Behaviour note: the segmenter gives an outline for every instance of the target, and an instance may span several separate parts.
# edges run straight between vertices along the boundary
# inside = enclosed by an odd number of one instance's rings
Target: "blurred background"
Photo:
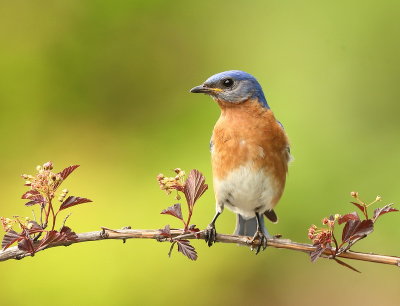
[[[130,225],[134,228],[161,229],[164,225],[181,226],[172,217],[159,214],[161,210],[175,203],[174,198],[160,191],[155,177],[159,172],[169,175],[176,166],[186,170],[197,168],[206,176],[210,189],[198,203],[192,222],[204,229],[215,213],[208,145],[213,126],[219,115],[218,106],[207,96],[189,94],[188,90],[218,71],[242,69],[257,77],[276,116],[286,127],[295,160],[290,167],[286,191],[277,209],[281,222],[269,226],[269,231],[300,242],[307,242],[307,228],[330,214],[352,212],[350,191],[358,191],[364,200],[372,200],[381,194],[384,204],[399,201],[400,61],[400,4],[396,1],[206,1],[44,1],[2,1],[0,5],[0,121],[1,145],[0,182],[2,189],[0,216],[31,216],[31,209],[24,206],[20,196],[25,190],[20,173],[34,173],[36,165],[52,160],[58,170],[72,164],[82,165],[64,185],[72,194],[93,199],[93,203],[73,208],[68,224],[77,232],[97,230],[101,227],[118,228]],[[168,259],[169,244],[130,239],[125,245],[118,241],[103,241],[52,249],[23,260],[1,262],[0,291],[4,305],[272,305],[336,305],[341,302],[369,305],[398,305],[400,281],[396,267],[360,262],[350,262],[362,272],[361,275],[322,258],[313,265],[305,254],[271,248],[256,256],[243,246],[217,244],[211,250],[201,241],[194,241],[200,259],[193,263],[176,252]],[[398,216],[390,213],[380,219],[374,233],[356,246],[355,250],[400,256]],[[232,233],[236,217],[226,210],[217,224],[219,233]]]

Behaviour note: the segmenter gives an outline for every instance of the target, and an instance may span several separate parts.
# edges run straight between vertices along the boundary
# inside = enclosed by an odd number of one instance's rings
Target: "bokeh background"
[[[399,202],[400,60],[400,4],[396,1],[147,1],[45,1],[1,1],[0,8],[0,152],[1,216],[31,216],[20,197],[24,190],[20,173],[33,173],[36,165],[52,160],[58,169],[77,163],[81,165],[65,185],[72,194],[91,198],[95,203],[73,208],[69,224],[77,232],[96,230],[101,226],[116,228],[130,225],[134,228],[160,228],[167,224],[179,226],[173,218],[158,213],[176,201],[159,190],[155,178],[158,173],[171,174],[172,168],[199,169],[204,173],[211,188],[199,202],[193,220],[201,228],[206,227],[214,212],[214,206],[208,144],[213,125],[220,113],[217,106],[209,97],[188,94],[188,90],[214,73],[232,69],[246,70],[256,76],[262,85],[270,105],[288,132],[295,160],[291,165],[286,191],[277,209],[280,224],[269,226],[270,231],[301,242],[307,242],[307,228],[329,214],[354,211],[349,193],[356,189],[366,201],[380,194],[385,203]],[[168,259],[169,245],[153,241],[131,240],[124,245],[118,241],[104,241],[52,249],[21,261],[1,262],[0,292],[2,305],[15,305],[336,305],[340,303],[371,305],[398,305],[400,290],[399,272],[395,267],[359,262],[351,262],[364,273],[358,274],[325,259],[312,264],[305,254],[271,248],[257,256],[241,246],[216,244],[211,250],[201,241],[194,242],[199,254],[198,262],[191,262],[176,252]],[[399,255],[399,216],[393,214],[382,217],[371,237],[355,246],[356,250]],[[236,217],[228,210],[218,221],[218,232],[232,233]]]

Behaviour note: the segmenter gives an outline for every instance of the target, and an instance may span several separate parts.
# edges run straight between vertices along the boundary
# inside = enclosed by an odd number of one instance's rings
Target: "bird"
[[[201,93],[211,96],[217,103],[221,111],[220,116],[214,127],[210,143],[214,191],[216,203],[216,213],[206,230],[205,239],[209,247],[216,241],[216,230],[215,223],[225,207],[237,214],[235,235],[252,236],[251,246],[257,241],[256,254],[267,247],[267,239],[272,238],[265,227],[264,216],[274,223],[278,221],[274,208],[280,199],[284,190],[289,163],[291,159],[290,147],[287,135],[283,126],[275,117],[268,104],[261,86],[254,76],[238,69],[218,73],[210,77],[202,84],[191,89],[190,93]]]

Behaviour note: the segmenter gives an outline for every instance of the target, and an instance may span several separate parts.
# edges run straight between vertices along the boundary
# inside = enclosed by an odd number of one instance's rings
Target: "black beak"
[[[213,92],[214,91],[210,88],[204,86],[204,85],[200,85],[195,87],[190,90],[191,93],[202,93],[209,94]]]

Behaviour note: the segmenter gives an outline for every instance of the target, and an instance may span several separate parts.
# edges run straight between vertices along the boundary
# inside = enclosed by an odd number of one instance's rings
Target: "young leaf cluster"
[[[186,218],[183,216],[181,204],[177,203],[163,210],[160,214],[170,215],[178,219],[183,223],[184,233],[187,234],[191,233],[196,234],[200,230],[194,225],[190,225],[191,218],[197,201],[204,193],[208,189],[208,185],[205,182],[205,178],[202,173],[197,170],[191,170],[186,180],[184,178],[186,173],[179,168],[174,170],[177,175],[174,177],[166,177],[161,174],[157,176],[161,189],[166,191],[169,195],[175,189],[177,193],[176,199],[181,199],[180,192],[183,193],[187,206],[187,210],[188,212]],[[175,245],[178,245],[178,251],[192,260],[196,260],[198,256],[195,248],[191,245],[189,240],[177,237],[173,238],[170,231],[170,225],[166,225],[164,228],[160,230],[160,235],[166,239],[170,240],[172,244],[169,253],[170,256]]]
[[[377,196],[375,200],[368,204],[360,199],[358,192],[352,192],[351,195],[356,201],[349,202],[357,207],[361,212],[361,218],[357,212],[353,212],[342,215],[336,214],[322,220],[323,227],[319,228],[313,224],[309,229],[308,234],[309,239],[313,241],[313,245],[316,247],[315,251],[310,253],[312,263],[328,250],[331,254],[331,258],[340,264],[345,266],[355,271],[359,272],[359,271],[335,257],[338,255],[349,250],[353,245],[373,232],[375,224],[379,217],[390,212],[397,212],[398,210],[392,207],[394,204],[388,204],[380,208],[376,208],[371,215],[369,210],[370,206],[381,200],[381,196]],[[339,240],[335,234],[335,227],[343,225],[344,224],[341,234],[341,239]]]
[[[68,167],[57,173],[53,172],[53,166],[52,162],[47,162],[41,166],[37,166],[35,175],[21,175],[25,181],[24,185],[30,189],[24,193],[21,198],[28,201],[25,205],[38,209],[40,214],[39,220],[36,220],[36,214],[34,214],[34,220],[27,218],[22,219],[17,216],[10,218],[1,217],[0,219],[6,233],[2,241],[2,247],[4,251],[16,242],[19,249],[33,255],[37,252],[44,249],[50,244],[61,242],[63,243],[76,241],[77,236],[69,227],[65,226],[66,217],[59,231],[55,229],[57,218],[60,212],[73,206],[80,204],[92,202],[90,199],[74,196],[66,196],[70,192],[66,189],[59,191],[60,187],[70,174],[80,166],[74,165]],[[55,202],[60,202],[57,206]],[[14,228],[19,228],[18,232]]]

